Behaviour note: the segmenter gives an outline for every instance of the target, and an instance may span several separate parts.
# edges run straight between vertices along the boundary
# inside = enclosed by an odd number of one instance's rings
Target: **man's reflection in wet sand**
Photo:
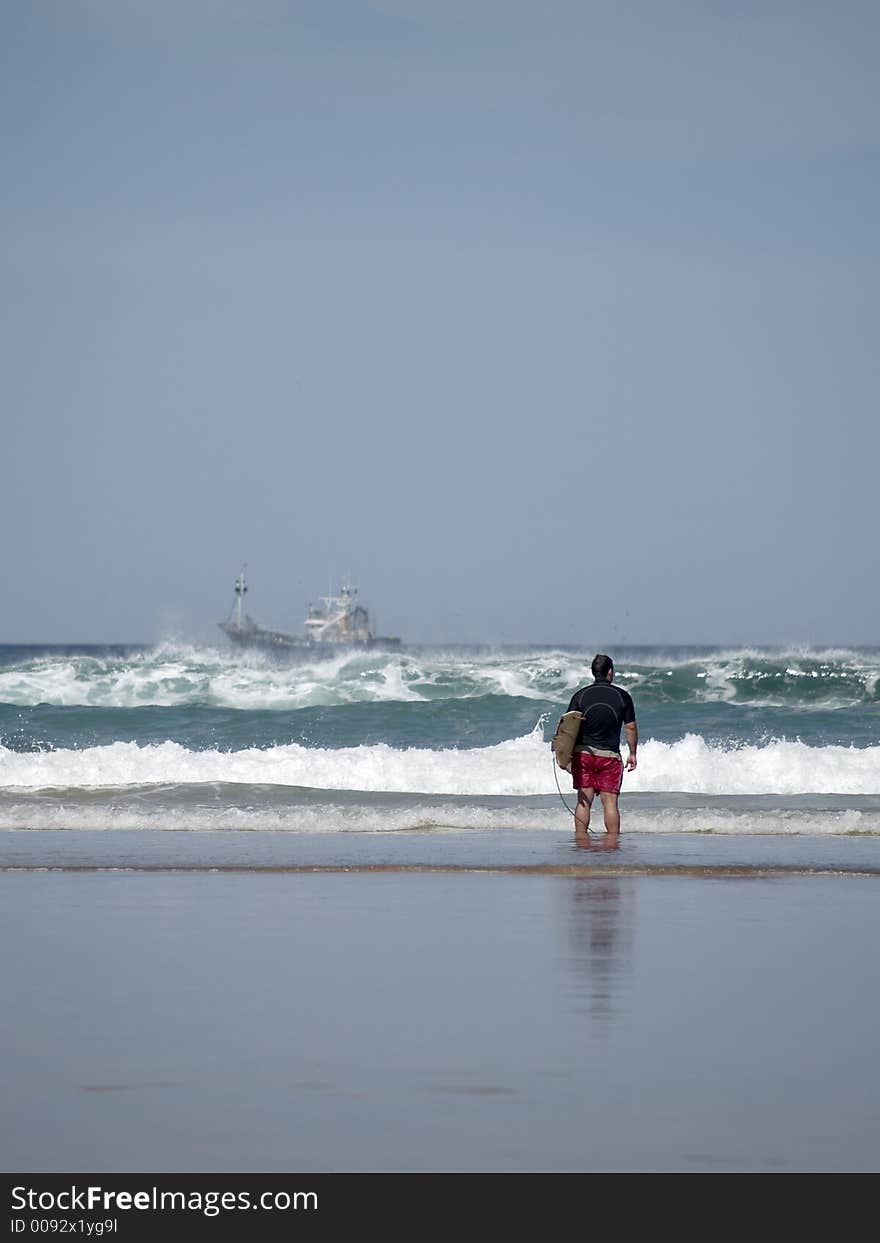
[[[575,997],[586,1002],[586,1010],[594,1020],[607,1021],[613,1017],[614,1004],[631,969],[635,922],[635,878],[590,876],[573,878],[564,886],[567,899],[565,910],[571,949]]]

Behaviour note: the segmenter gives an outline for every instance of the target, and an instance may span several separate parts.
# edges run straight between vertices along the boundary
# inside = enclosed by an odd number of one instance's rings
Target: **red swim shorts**
[[[597,791],[619,793],[621,787],[623,774],[623,764],[621,758],[606,756],[595,756],[585,751],[574,753],[572,757],[572,771],[573,785],[575,789],[584,789],[591,788]]]

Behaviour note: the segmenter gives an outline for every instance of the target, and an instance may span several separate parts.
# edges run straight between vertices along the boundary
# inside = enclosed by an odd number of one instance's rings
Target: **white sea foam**
[[[770,740],[763,745],[726,748],[708,744],[701,736],[690,734],[676,743],[650,741],[639,749],[639,768],[625,779],[626,788],[633,791],[676,791],[723,795],[827,793],[873,794],[880,792],[880,746],[861,748],[836,746],[812,747],[796,740]]]
[[[194,751],[170,741],[152,745],[123,742],[83,749],[20,753],[0,746],[0,787],[8,789],[88,789],[159,784],[233,783],[364,791],[464,795],[540,795],[555,791],[551,753],[539,726],[529,734],[485,748],[461,749],[394,748],[384,743],[337,749],[309,747],[295,743],[227,752],[214,750]],[[623,779],[626,792],[688,792],[718,795],[791,794],[880,794],[880,747],[811,747],[798,741],[772,740],[763,745],[728,748],[712,745],[695,734],[671,744],[648,739],[639,748],[639,768]],[[564,789],[570,778],[557,771]]]
[[[122,805],[80,806],[42,800],[36,806],[32,803],[0,806],[0,829],[19,829],[199,831],[326,833],[330,832],[385,833],[433,830],[564,830],[569,828],[570,818],[560,804],[557,809],[495,808],[425,803],[415,807],[393,808],[341,805],[330,802],[318,806],[262,807],[131,807]]]

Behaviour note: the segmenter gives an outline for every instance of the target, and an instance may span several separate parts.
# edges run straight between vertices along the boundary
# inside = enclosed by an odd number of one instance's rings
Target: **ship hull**
[[[373,636],[363,641],[311,641],[303,637],[265,629],[257,626],[239,628],[230,623],[220,623],[220,627],[231,641],[239,648],[271,654],[287,660],[305,662],[364,652],[381,651],[397,652],[402,650],[401,642],[397,637]]]

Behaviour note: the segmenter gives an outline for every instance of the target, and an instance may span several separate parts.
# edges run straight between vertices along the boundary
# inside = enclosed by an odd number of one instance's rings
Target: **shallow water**
[[[829,836],[786,833],[783,821],[778,834],[740,835],[705,833],[622,833],[618,850],[602,850],[603,833],[590,837],[596,849],[577,848],[569,817],[556,832],[494,829],[375,832],[331,831],[310,833],[234,831],[217,832],[12,830],[0,831],[0,869],[124,869],[164,871],[185,870],[390,870],[575,871],[767,873],[856,872],[880,875],[880,838],[873,836]]]

